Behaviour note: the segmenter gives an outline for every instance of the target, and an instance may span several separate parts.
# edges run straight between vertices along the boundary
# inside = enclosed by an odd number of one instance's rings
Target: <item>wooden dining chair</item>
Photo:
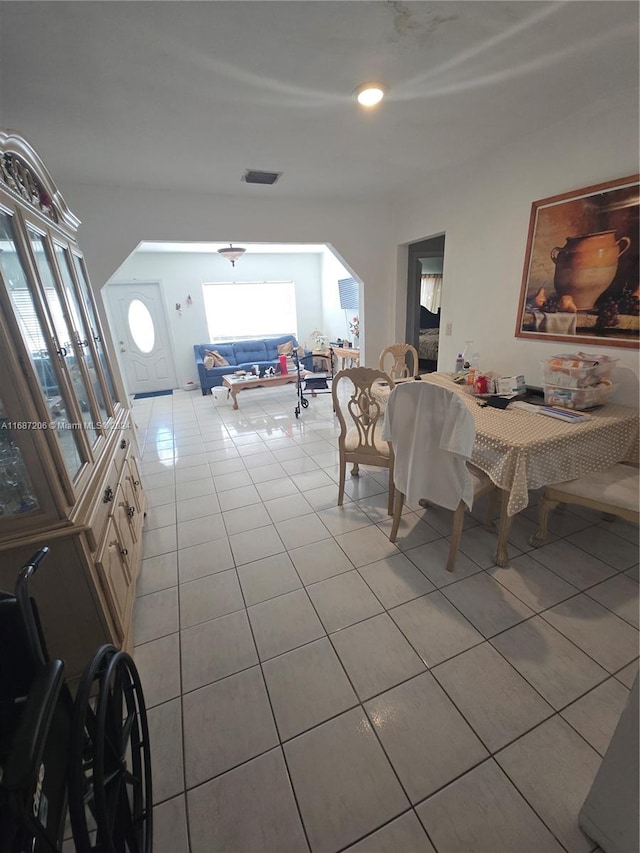
[[[339,480],[338,507],[343,505],[347,462],[352,464],[351,476],[358,476],[360,464],[387,468],[389,472],[389,487],[388,514],[392,515],[393,507],[394,486],[393,475],[394,457],[390,442],[382,439],[383,408],[378,400],[373,396],[372,389],[376,383],[385,382],[393,389],[394,381],[382,371],[364,367],[357,367],[342,370],[335,377],[332,384],[333,406],[340,425],[340,433],[338,438],[339,456]]]
[[[638,468],[632,465],[618,463],[603,471],[588,475],[577,479],[547,486],[539,503],[539,512],[538,531],[528,540],[533,547],[539,547],[546,540],[549,513],[559,504],[571,504],[585,507],[638,524],[640,523],[639,504],[640,478]]]
[[[414,503],[435,504],[454,512],[450,547],[446,567],[447,571],[453,572],[462,532],[465,512],[472,507],[475,498],[491,491],[496,498],[499,491],[486,474],[469,463],[475,438],[475,428],[472,414],[464,402],[455,391],[426,382],[412,382],[398,385],[390,396],[386,409],[383,436],[391,442],[394,455],[395,501],[390,541],[395,543],[405,498]],[[494,508],[493,499],[488,508],[485,523],[489,525]]]
[[[417,350],[411,345],[403,343],[395,343],[384,348],[381,353],[379,360],[379,369],[386,372],[395,380],[416,376],[418,372],[419,363]],[[393,360],[391,367],[387,371],[385,364],[389,362],[391,356]],[[410,358],[410,364],[406,363],[408,355]]]

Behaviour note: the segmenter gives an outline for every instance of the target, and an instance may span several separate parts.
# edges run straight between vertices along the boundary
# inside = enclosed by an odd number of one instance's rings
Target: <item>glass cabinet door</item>
[[[59,367],[50,335],[43,328],[34,297],[17,248],[12,218],[8,213],[0,210],[0,238],[3,250],[0,254],[0,271],[24,345],[27,351],[36,377],[39,383],[49,411],[49,423],[56,423],[56,433],[68,474],[73,482],[86,460],[77,431],[70,427],[75,418],[69,414],[68,407],[60,387]]]
[[[73,252],[74,265],[84,305],[86,309],[92,336],[94,341],[99,361],[103,370],[111,400],[114,405],[118,402],[115,392],[109,363],[105,353],[104,344],[100,330],[93,298],[81,258]]]
[[[40,508],[22,454],[16,441],[16,431],[19,426],[23,426],[23,422],[13,423],[8,419],[2,397],[0,395],[0,525],[8,517],[31,512]]]
[[[59,345],[70,375],[72,388],[82,418],[83,430],[92,446],[99,436],[95,424],[99,419],[98,414],[93,408],[91,395],[88,390],[81,362],[83,357],[82,349],[71,332],[65,318],[62,302],[55,283],[55,279],[47,251],[45,238],[27,226],[27,231],[40,277],[45,293]]]
[[[99,407],[100,421],[104,423],[109,418],[111,413],[107,407],[99,376],[95,364],[92,345],[88,337],[83,316],[81,312],[71,273],[68,250],[56,243],[55,247],[56,257],[75,331],[76,331],[78,347],[82,347],[92,387]]]

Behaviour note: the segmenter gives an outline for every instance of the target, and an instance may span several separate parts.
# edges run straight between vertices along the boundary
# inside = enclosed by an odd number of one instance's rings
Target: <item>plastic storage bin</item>
[[[604,380],[609,380],[618,360],[604,355],[579,352],[574,354],[563,354],[551,357],[542,362],[544,384],[568,388],[582,388],[596,385]]]
[[[582,410],[605,404],[609,399],[615,387],[610,381],[606,380],[600,384],[577,388],[566,387],[544,383],[545,404],[577,410]]]

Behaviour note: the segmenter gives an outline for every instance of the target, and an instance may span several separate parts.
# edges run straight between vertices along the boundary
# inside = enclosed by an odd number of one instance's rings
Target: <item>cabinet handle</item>
[[[126,548],[121,548],[120,550],[120,554],[123,556],[127,556],[128,554],[128,549]]]
[[[137,480],[133,480],[133,486],[136,487],[140,486],[140,481],[136,479]]]
[[[127,516],[131,519],[134,517],[135,513],[135,508],[131,506],[128,506],[127,511]]]
[[[120,447],[121,449],[125,449],[127,445],[127,443],[125,439],[122,439],[120,443]]]
[[[94,341],[96,341],[98,343],[102,342],[102,339],[100,335],[94,335]]]
[[[57,350],[57,354],[62,358],[66,357],[67,353],[67,349],[65,347],[61,347]]]
[[[114,497],[114,493],[111,487],[109,486],[108,486],[105,491],[103,495],[103,502],[106,503],[112,502]]]

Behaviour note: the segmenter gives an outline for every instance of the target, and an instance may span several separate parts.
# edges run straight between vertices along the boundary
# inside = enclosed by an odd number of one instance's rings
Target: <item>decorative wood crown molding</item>
[[[49,220],[75,232],[81,221],[70,211],[42,160],[25,138],[11,130],[4,131],[0,130],[0,187]]]

